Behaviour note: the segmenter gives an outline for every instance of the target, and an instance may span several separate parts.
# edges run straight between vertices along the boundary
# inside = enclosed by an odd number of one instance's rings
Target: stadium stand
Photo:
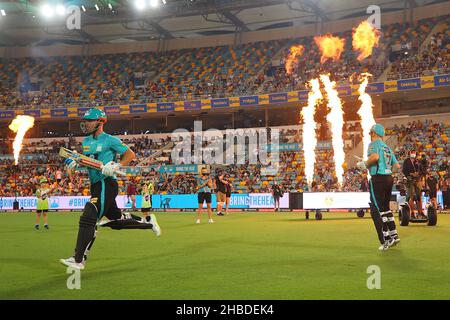
[[[448,59],[449,35],[448,24],[444,26],[443,31],[432,34],[433,26],[446,20],[448,16],[420,20],[413,23],[384,25],[380,48],[376,48],[371,58],[359,63],[352,49],[351,30],[338,34],[346,39],[346,49],[340,63],[319,63],[320,58],[312,37],[254,42],[235,47],[225,46],[175,50],[164,52],[147,52],[85,56],[7,59],[0,59],[0,109],[13,109],[72,106],[93,106],[190,100],[214,97],[223,97],[304,89],[306,81],[323,72],[330,72],[334,80],[346,82],[353,73],[371,72],[376,80],[388,69],[388,79],[448,73],[449,69]],[[287,75],[283,66],[290,46],[301,43],[305,48],[304,54],[298,60],[292,75]],[[389,59],[396,47],[401,48],[405,45],[411,48],[409,55],[397,55],[390,69]],[[423,51],[418,50],[422,42],[431,34],[431,41]],[[280,61],[274,67],[273,59]]]

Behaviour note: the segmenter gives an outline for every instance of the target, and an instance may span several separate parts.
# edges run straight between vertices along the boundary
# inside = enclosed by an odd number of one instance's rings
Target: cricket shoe
[[[84,270],[85,266],[85,262],[83,261],[80,263],[78,263],[76,262],[74,257],[69,257],[71,258],[64,259],[60,259],[60,263],[68,267],[69,267],[80,270]]]
[[[48,230],[49,228],[49,226],[48,225],[44,225],[44,228]]]
[[[214,223],[213,219],[209,219],[208,222],[209,223],[211,224]]]
[[[396,238],[389,241],[389,246],[392,247],[396,246],[399,242],[400,244],[400,238]]]
[[[38,230],[39,230],[39,225],[35,225],[35,229]]]
[[[107,219],[103,219],[105,220],[102,220],[98,222],[98,226],[102,226],[110,222],[111,221]]]
[[[152,230],[158,238],[161,234],[161,229],[158,223],[155,215],[154,214],[150,214],[150,222],[152,225]]]
[[[390,247],[390,241],[385,241],[385,243],[381,245],[378,249],[381,251],[385,251],[389,249]]]

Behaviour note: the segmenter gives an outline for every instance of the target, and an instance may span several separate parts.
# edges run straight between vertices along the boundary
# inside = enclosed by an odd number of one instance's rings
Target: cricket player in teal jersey
[[[385,135],[385,131],[383,126],[379,124],[375,124],[371,129],[370,133],[371,137],[371,142],[368,147],[367,153],[368,159],[365,161],[360,161],[357,165],[359,169],[363,170],[368,169],[371,177],[369,182],[370,194],[370,203],[371,215],[374,222],[381,245],[378,250],[386,250],[400,242],[397,232],[394,218],[392,212],[389,207],[393,184],[392,174],[398,172],[400,167],[394,153],[391,148],[384,143],[382,139]]]
[[[116,202],[116,198],[118,194],[118,184],[116,178],[116,173],[120,170],[121,166],[127,166],[135,157],[134,152],[119,139],[104,132],[102,127],[106,121],[106,114],[100,109],[93,108],[86,112],[80,125],[83,133],[89,135],[82,141],[83,154],[99,160],[103,163],[103,170],[99,170],[88,168],[88,173],[91,184],[91,199],[86,204],[80,217],[78,236],[74,256],[67,259],[61,259],[60,262],[67,266],[79,269],[84,269],[88,253],[96,237],[96,224],[103,216],[107,217],[110,221],[102,226],[110,227],[113,229],[152,229],[158,237],[161,231],[154,215],[147,221],[141,221],[140,217],[127,215],[123,215]],[[77,162],[67,158],[65,162],[69,170],[73,170],[77,168]],[[115,162],[117,154],[121,156],[120,162]]]

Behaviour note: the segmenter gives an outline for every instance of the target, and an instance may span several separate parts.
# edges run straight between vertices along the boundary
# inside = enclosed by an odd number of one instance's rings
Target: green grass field
[[[205,217],[200,225],[194,224],[194,213],[165,213],[157,214],[164,235],[157,239],[150,230],[121,230],[101,229],[84,271],[81,275],[81,290],[69,290],[66,286],[68,274],[58,260],[71,255],[75,245],[79,213],[50,213],[50,230],[34,230],[34,213],[2,214],[0,218],[0,299],[450,299],[450,215],[439,215],[438,226],[432,228],[420,223],[400,228],[401,245],[386,252],[379,252],[377,238],[370,218],[356,219],[355,214],[325,213],[322,221],[304,220],[304,213],[234,213],[229,216],[215,218],[215,224],[208,225]],[[370,290],[366,288],[367,269],[371,264],[381,267],[381,290]]]

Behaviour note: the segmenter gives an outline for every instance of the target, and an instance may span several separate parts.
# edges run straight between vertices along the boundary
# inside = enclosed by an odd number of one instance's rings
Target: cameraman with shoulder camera
[[[411,150],[408,158],[404,160],[402,172],[407,179],[406,185],[408,201],[411,209],[411,214],[414,215],[414,200],[418,201],[417,202],[417,210],[419,215],[423,215],[422,207],[421,192],[421,164],[416,157],[416,150]]]
[[[280,198],[283,197],[283,192],[280,186],[275,181],[271,189],[272,189],[271,192],[274,199],[274,210],[275,212],[280,211]]]

